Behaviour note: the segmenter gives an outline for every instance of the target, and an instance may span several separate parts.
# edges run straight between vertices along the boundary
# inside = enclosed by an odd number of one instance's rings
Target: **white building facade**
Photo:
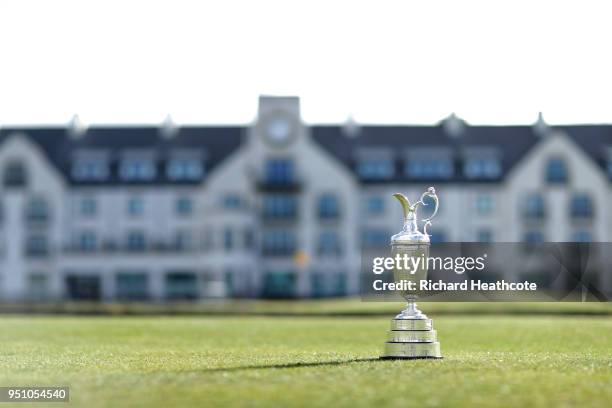
[[[401,225],[401,210],[390,195],[399,191],[416,198],[428,185],[436,186],[442,205],[432,231],[432,241],[542,242],[549,241],[610,241],[612,206],[609,201],[612,166],[612,126],[569,126],[549,129],[541,120],[533,126],[470,126],[453,116],[435,126],[305,125],[300,118],[299,99],[291,97],[261,97],[257,120],[250,126],[175,127],[170,121],[159,127],[132,127],[2,128],[0,132],[0,300],[81,300],[136,301],[188,300],[216,297],[255,297],[278,298],[340,296],[359,294],[360,252],[362,247],[384,247]],[[610,287],[609,271],[601,271],[601,279]]]

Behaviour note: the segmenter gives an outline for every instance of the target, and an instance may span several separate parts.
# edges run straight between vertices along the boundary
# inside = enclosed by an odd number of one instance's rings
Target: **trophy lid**
[[[427,231],[427,227],[431,224],[431,220],[436,214],[438,210],[438,199],[434,187],[429,187],[427,191],[422,194],[419,200],[413,204],[401,193],[397,193],[393,195],[399,201],[403,209],[404,221],[403,230],[391,237],[391,245],[430,244],[430,237]],[[425,197],[430,197],[434,200],[435,206],[433,213],[429,218],[423,219],[424,225],[423,232],[419,231],[417,224],[417,209],[419,205],[429,205],[423,201]]]

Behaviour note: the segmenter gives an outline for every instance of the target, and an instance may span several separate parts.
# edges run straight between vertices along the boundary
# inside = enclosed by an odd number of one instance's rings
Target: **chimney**
[[[445,132],[450,136],[454,138],[461,136],[464,133],[466,125],[467,125],[465,121],[461,119],[453,112],[446,118],[442,121],[442,125]]]
[[[160,130],[160,134],[163,138],[168,139],[170,139],[176,136],[178,132],[178,128],[177,126],[173,120],[170,114],[168,114],[165,118],[161,125]]]
[[[533,125],[533,129],[535,134],[541,137],[547,136],[550,132],[550,127],[545,121],[543,117],[543,113],[539,111],[538,116],[536,121]]]
[[[80,139],[86,134],[87,130],[87,126],[80,118],[78,114],[75,114],[70,121],[67,130],[70,137],[74,139]]]
[[[352,115],[349,115],[342,127],[342,131],[345,136],[351,138],[359,136],[361,129],[360,125],[355,121]]]

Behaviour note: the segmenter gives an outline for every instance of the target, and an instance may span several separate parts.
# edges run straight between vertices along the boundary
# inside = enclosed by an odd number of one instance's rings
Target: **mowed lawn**
[[[434,316],[445,360],[378,361],[390,318],[259,317],[52,317],[0,316],[0,385],[70,385],[72,406],[95,407],[141,406],[146,407],[213,406],[317,406],[322,407],[443,406],[609,406],[612,399],[612,321],[611,317]]]

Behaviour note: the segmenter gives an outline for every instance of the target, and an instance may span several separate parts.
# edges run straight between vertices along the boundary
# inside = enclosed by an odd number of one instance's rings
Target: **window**
[[[332,274],[331,293],[332,296],[346,296],[347,292],[347,275],[343,272]]]
[[[246,205],[244,201],[239,194],[229,193],[231,194],[228,194],[224,195],[222,203],[223,208],[227,209],[232,210],[242,209],[246,207]]]
[[[138,197],[133,197],[128,200],[127,210],[129,215],[135,216],[142,215],[144,212],[144,202],[142,198]]]
[[[87,274],[79,275],[81,274],[75,274],[66,276],[67,295],[69,299],[76,300],[100,300],[101,296],[101,279],[99,276]]]
[[[570,206],[570,216],[574,218],[592,218],[594,213],[593,204],[591,198],[586,194],[574,194],[571,199]]]
[[[476,196],[475,205],[476,212],[480,215],[488,215],[492,213],[494,205],[493,203],[493,199],[490,195],[486,194]]]
[[[267,231],[263,234],[262,241],[262,251],[265,256],[290,256],[295,253],[297,246],[296,237],[292,231],[284,230],[275,230],[273,231]]]
[[[263,216],[267,219],[294,219],[297,215],[297,198],[293,195],[286,195],[277,194],[273,195],[266,195],[263,199]]]
[[[170,300],[190,300],[197,299],[199,296],[197,277],[195,273],[185,271],[167,273],[165,281],[166,287],[166,298]]]
[[[317,247],[319,255],[333,255],[337,256],[341,254],[341,243],[340,239],[338,235],[335,231],[323,231],[319,236],[318,246]]]
[[[149,288],[148,275],[143,272],[121,272],[116,275],[115,283],[116,287],[116,296],[118,300],[128,301],[141,300],[147,300],[149,297]]]
[[[544,242],[544,236],[542,232],[538,230],[528,230],[524,235],[524,239],[523,237],[524,242],[531,244],[535,244]]]
[[[109,175],[109,165],[107,159],[94,158],[90,159],[77,159],[74,163],[71,170],[72,178],[78,181],[103,181],[108,179]]]
[[[224,249],[227,251],[231,251],[234,247],[234,237],[233,232],[231,228],[225,228],[224,232],[223,233],[223,237]]]
[[[465,160],[463,169],[465,177],[469,179],[495,179],[501,177],[501,166],[497,157],[470,157]]]
[[[48,291],[48,279],[46,274],[42,273],[33,273],[28,276],[28,295],[31,300],[43,300],[47,298],[49,294]]]
[[[482,228],[484,229],[479,229],[477,232],[477,237],[476,237],[478,242],[483,242],[488,243],[493,241],[493,234],[491,230],[490,229]]]
[[[373,158],[372,159],[364,158],[357,163],[357,173],[360,178],[364,180],[382,180],[391,179],[395,174],[394,162],[390,159],[378,158],[379,159]]]
[[[126,158],[122,160],[119,169],[119,174],[122,179],[126,181],[149,181],[155,178],[156,174],[156,164],[152,159],[140,158]]]
[[[326,295],[325,273],[320,272],[314,272],[310,274],[311,282],[311,297],[322,297]]]
[[[202,161],[196,158],[172,158],[167,162],[166,169],[166,176],[169,180],[176,181],[199,181],[204,175],[204,167]]]
[[[48,221],[50,216],[49,212],[49,208],[47,202],[43,198],[37,197],[31,199],[28,203],[26,209],[26,214],[25,214],[27,222],[44,222]]]
[[[234,295],[235,289],[235,283],[234,274],[232,270],[229,269],[225,271],[224,276],[224,282],[226,290],[226,295],[230,296],[230,297]]]
[[[78,250],[87,252],[91,251],[95,251],[97,247],[97,238],[95,232],[91,231],[82,231],[77,237],[75,244]]]
[[[90,197],[86,197],[88,198],[84,198],[79,201],[79,213],[83,216],[90,217],[95,215],[97,211],[97,204],[95,199]]]
[[[175,207],[176,213],[184,216],[192,214],[193,210],[193,204],[192,200],[188,197],[181,197],[176,200]]]
[[[546,167],[546,181],[551,184],[563,184],[567,182],[568,178],[568,173],[565,161],[559,158],[552,158],[548,160]]]
[[[446,179],[453,176],[453,164],[450,157],[444,158],[437,158],[433,159],[428,157],[420,157],[413,155],[406,163],[404,168],[405,176],[416,179]]]
[[[248,227],[244,229],[244,247],[248,249],[251,249],[255,247],[255,235],[253,229],[249,227]]]
[[[190,251],[193,247],[193,242],[192,235],[191,231],[187,230],[181,230],[176,232],[174,242],[174,248],[178,251]]]
[[[592,234],[587,230],[578,230],[573,232],[572,237],[572,242],[592,242]]]
[[[311,296],[315,297],[334,296],[345,296],[347,292],[347,273],[330,271],[318,271],[311,274]]]
[[[27,237],[26,242],[26,246],[25,250],[26,256],[35,258],[40,257],[45,257],[49,255],[49,245],[47,237],[44,235],[38,234],[34,234]]]
[[[27,172],[24,164],[20,161],[11,161],[4,167],[3,182],[5,187],[25,187],[27,184]]]
[[[215,238],[213,232],[211,229],[208,228],[202,231],[201,232],[201,245],[202,249],[207,250],[211,250],[214,246],[215,242],[214,244]]]
[[[535,219],[543,219],[545,216],[545,204],[543,196],[538,193],[528,195],[524,204],[523,212],[524,218]]]
[[[146,241],[145,234],[141,231],[132,231],[128,233],[127,240],[127,250],[131,252],[140,252],[146,250]]]
[[[374,216],[383,214],[385,209],[385,204],[384,199],[380,196],[372,196],[367,198],[366,198],[364,206],[365,212],[368,215]]]
[[[336,195],[330,194],[324,194],[319,198],[318,207],[318,215],[320,219],[335,219],[339,218],[340,212],[339,201]]]
[[[391,234],[387,230],[381,229],[365,229],[362,231],[361,238],[362,248],[381,248],[388,247],[390,243],[390,238]]]
[[[297,284],[297,279],[296,274],[291,271],[272,271],[264,273],[263,292],[263,296],[266,298],[291,298],[296,296]]]
[[[271,159],[266,162],[265,171],[265,180],[267,184],[277,185],[281,185],[292,184],[294,181],[294,169],[293,162],[288,159]]]

